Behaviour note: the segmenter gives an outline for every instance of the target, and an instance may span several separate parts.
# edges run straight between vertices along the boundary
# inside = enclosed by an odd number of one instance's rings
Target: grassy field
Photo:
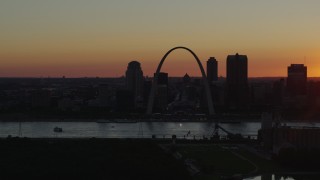
[[[263,173],[270,172],[276,172],[280,168],[274,161],[266,160],[256,155],[251,153],[244,149],[236,146],[230,145],[204,144],[187,144],[183,145],[177,145],[177,151],[182,155],[184,159],[192,159],[196,162],[193,163],[200,168],[202,173],[193,178],[201,180],[204,179],[219,179],[224,176],[229,177],[237,174],[246,175]]]
[[[48,180],[55,179],[60,180],[64,179],[73,180],[83,179],[94,180],[120,179],[157,180],[182,179],[186,180],[191,179],[182,162],[176,160],[170,154],[166,154],[156,143],[148,140],[122,140],[84,139],[78,140],[76,139],[0,139],[0,179],[44,179]]]
[[[231,175],[236,174],[243,174],[248,173],[253,170],[254,170],[254,166],[249,163],[243,159],[239,158],[228,150],[221,147],[217,145],[201,145],[197,144],[195,145],[183,145],[179,146],[178,150],[182,155],[184,157],[194,159],[203,172],[208,173],[214,172],[214,173]]]

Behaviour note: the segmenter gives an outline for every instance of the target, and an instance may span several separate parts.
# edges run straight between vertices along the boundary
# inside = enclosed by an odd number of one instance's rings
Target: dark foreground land
[[[147,179],[163,180],[168,179],[182,179],[187,180],[191,178],[181,162],[174,159],[171,155],[166,153],[154,143],[150,141],[128,140],[77,139],[19,139],[12,138],[10,139],[4,139],[0,140],[0,179],[4,180],[7,179],[55,179],[59,180],[66,179],[70,180],[87,179],[94,180],[99,179],[136,179],[140,180]]]
[[[243,179],[266,174],[270,180],[273,173],[280,177],[294,177],[295,180],[317,180],[320,178],[319,161],[308,160],[305,152],[300,160],[296,154],[289,156],[290,152],[285,153],[284,160],[289,163],[284,164],[280,161],[268,158],[268,154],[259,151],[259,149],[255,149],[256,143],[252,141],[233,141],[183,140],[177,140],[173,145],[172,140],[152,139],[98,139],[94,138],[88,139],[40,139],[18,138],[8,138],[4,139],[0,139],[0,180],[15,179],[31,179],[62,180],[66,179],[70,180],[87,179],[92,180],[135,179],[142,180],[146,179],[159,180],[169,180],[173,179],[178,180],[198,180]],[[289,161],[285,159],[290,156]]]

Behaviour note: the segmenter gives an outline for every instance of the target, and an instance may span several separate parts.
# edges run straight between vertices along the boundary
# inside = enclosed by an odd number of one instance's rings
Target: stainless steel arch
[[[190,49],[182,46],[178,46],[171,49],[164,55],[159,64],[156,71],[155,76],[153,80],[152,86],[148,101],[147,112],[148,115],[152,114],[152,113],[154,102],[155,91],[157,88],[158,77],[162,66],[165,60],[169,54],[173,51],[177,49],[183,49],[188,51],[193,55],[197,62],[199,66],[202,76],[203,81],[205,88],[206,95],[208,104],[209,115],[214,115],[215,113],[213,106],[212,97],[208,81],[203,67],[199,59],[195,53]]]

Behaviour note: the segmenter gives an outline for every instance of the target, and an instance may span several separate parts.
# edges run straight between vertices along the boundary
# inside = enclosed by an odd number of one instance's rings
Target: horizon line
[[[86,78],[91,78],[89,79],[96,78],[125,78],[124,74],[123,76],[68,76],[70,77],[64,76],[3,76],[1,77],[0,75],[0,79],[11,78],[64,78],[69,79]],[[287,78],[287,76],[248,76],[248,78]],[[181,78],[184,76],[169,76],[169,78]],[[320,76],[307,76],[307,78],[320,78]],[[189,76],[192,78],[202,78],[202,76]],[[153,76],[144,76],[144,78],[153,78]],[[225,76],[220,76],[217,78],[228,78]]]

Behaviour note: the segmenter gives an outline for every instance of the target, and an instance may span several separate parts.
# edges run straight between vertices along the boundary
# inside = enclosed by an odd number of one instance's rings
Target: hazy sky
[[[210,0],[77,0],[0,0],[0,76],[31,76],[35,77],[58,76],[76,77],[81,76],[123,76],[130,60],[138,60],[141,64],[145,75],[152,75],[161,58],[167,51],[175,46],[185,46],[191,48],[197,54],[204,64],[210,56],[214,56],[219,62],[219,75],[225,76],[227,55],[238,53],[247,55],[249,59],[249,76],[286,76],[287,66],[291,63],[305,63],[308,67],[308,76],[320,76],[320,0],[224,0],[218,1]],[[200,72],[195,61],[189,53],[182,50],[178,50],[169,56],[163,67],[163,71],[168,72],[172,76],[181,76],[188,73],[194,76],[199,76]]]

